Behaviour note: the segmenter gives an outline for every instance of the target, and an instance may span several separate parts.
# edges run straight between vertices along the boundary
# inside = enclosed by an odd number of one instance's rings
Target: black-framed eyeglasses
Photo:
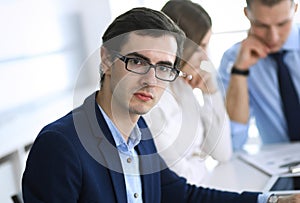
[[[140,75],[147,74],[151,68],[155,68],[155,77],[158,79],[165,81],[171,82],[175,80],[179,75],[180,71],[177,68],[165,65],[159,64],[152,64],[145,60],[141,58],[137,57],[130,57],[124,56],[118,53],[115,53],[116,57],[117,57],[122,61],[125,63],[125,69],[133,73],[140,74]]]

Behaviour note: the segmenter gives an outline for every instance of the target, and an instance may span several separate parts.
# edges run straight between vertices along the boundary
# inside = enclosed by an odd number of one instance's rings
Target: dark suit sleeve
[[[200,187],[195,187],[197,186],[187,184],[185,179],[178,177],[175,173],[168,169],[166,169],[161,172],[162,192],[162,202],[168,203],[169,202],[184,202],[197,203],[195,202],[204,203],[208,202],[211,203],[218,203],[222,202],[239,203],[257,203],[257,198],[259,193],[246,192],[239,194],[240,193],[228,192]]]
[[[22,189],[24,201],[26,203],[37,203],[41,202],[54,203],[75,203],[78,201],[82,175],[80,162],[74,146],[61,133],[53,131],[45,131],[41,134],[40,134],[33,145],[28,158],[25,171],[23,175],[22,184]]]

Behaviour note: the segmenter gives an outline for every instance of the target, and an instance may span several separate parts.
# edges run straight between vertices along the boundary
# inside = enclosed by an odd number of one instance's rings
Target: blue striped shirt
[[[250,68],[250,74],[248,77],[248,87],[250,107],[250,117],[255,118],[257,127],[263,144],[268,144],[282,142],[289,142],[287,127],[287,125],[282,107],[282,103],[279,90],[279,86],[277,76],[277,66],[274,60],[270,57],[260,59],[255,65]],[[282,49],[287,51],[284,60],[288,67],[300,101],[300,26],[294,25],[287,40],[283,46]],[[222,82],[225,88],[227,88],[230,80],[230,74],[232,66],[235,61],[240,45],[239,42],[224,53],[220,64],[219,71]],[[231,127],[233,146],[236,149],[241,149],[246,142],[248,137],[248,132],[249,124],[244,124],[231,121]]]

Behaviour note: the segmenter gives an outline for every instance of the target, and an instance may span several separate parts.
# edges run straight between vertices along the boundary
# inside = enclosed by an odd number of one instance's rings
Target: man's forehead
[[[177,51],[177,43],[175,37],[169,34],[165,34],[160,36],[140,35],[133,32],[129,34],[128,39],[124,45],[122,46],[121,51],[124,55],[125,54],[136,52],[151,51],[162,53],[170,55],[175,56]]]
[[[275,5],[271,7],[266,5],[256,4],[252,5],[253,9],[249,10],[248,14],[249,20],[253,22],[253,23],[266,24],[272,24],[281,23],[288,20],[292,19],[294,15],[294,7],[291,7],[291,4],[289,0],[287,0],[287,2],[280,3]]]

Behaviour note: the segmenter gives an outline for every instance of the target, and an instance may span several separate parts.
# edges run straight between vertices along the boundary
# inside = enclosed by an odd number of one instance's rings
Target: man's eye
[[[147,63],[143,60],[138,58],[132,58],[132,60],[131,58],[129,62],[133,65],[137,65],[142,66],[140,65],[144,65]]]
[[[133,59],[133,63],[139,65],[142,63],[140,59]]]
[[[170,68],[165,66],[160,66],[158,67],[160,71],[165,72],[171,71],[170,70]]]

